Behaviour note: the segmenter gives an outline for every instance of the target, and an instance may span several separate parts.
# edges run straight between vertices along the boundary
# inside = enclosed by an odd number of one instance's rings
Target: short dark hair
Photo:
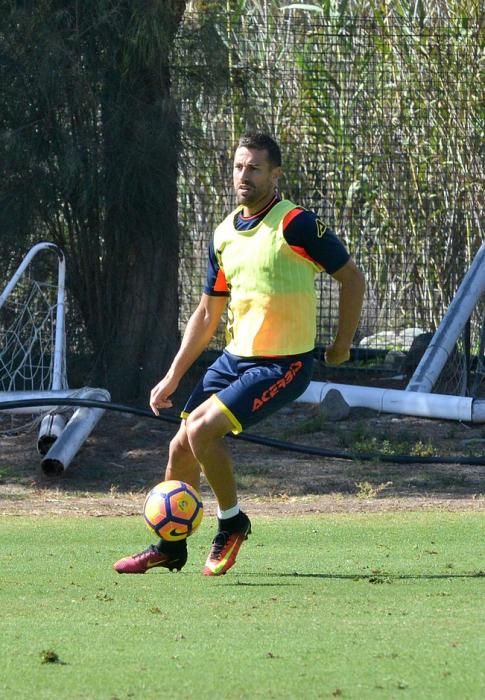
[[[275,167],[281,166],[282,161],[280,148],[276,141],[272,137],[265,133],[261,132],[247,132],[241,136],[238,143],[238,147],[244,147],[249,149],[264,150],[268,151],[268,161]]]

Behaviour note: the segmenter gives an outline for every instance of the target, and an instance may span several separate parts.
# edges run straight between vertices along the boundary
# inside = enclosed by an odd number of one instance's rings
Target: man
[[[188,323],[179,349],[168,372],[151,391],[150,406],[155,413],[172,406],[171,398],[183,376],[207,346],[215,333],[228,302],[227,345],[222,354],[205,373],[188,400],[182,413],[183,421],[170,446],[165,478],[183,480],[199,490],[201,469],[218,500],[218,529],[203,571],[208,576],[224,575],[234,564],[241,545],[251,532],[250,519],[239,508],[232,459],[223,439],[228,432],[239,433],[295,399],[305,390],[311,379],[316,328],[315,274],[324,270],[340,283],[338,330],[333,343],[326,351],[326,362],[335,366],[349,359],[351,343],[359,321],[365,285],[363,276],[340,241],[315,215],[278,196],[277,186],[281,171],[281,154],[278,144],[265,133],[245,134],[239,141],[234,157],[233,181],[238,207],[217,228],[210,246],[207,279],[199,304]],[[179,571],[187,561],[186,541],[170,543],[162,541],[140,553],[120,560],[113,567],[120,573],[144,573],[150,568],[159,566]]]

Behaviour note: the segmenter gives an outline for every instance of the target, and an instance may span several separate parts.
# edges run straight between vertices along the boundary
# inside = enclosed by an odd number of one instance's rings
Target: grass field
[[[253,518],[253,535],[241,551],[237,565],[225,577],[209,578],[200,575],[212,533],[209,518],[191,540],[191,558],[183,572],[175,575],[159,569],[142,576],[120,576],[111,569],[112,561],[143,546],[149,536],[139,518],[35,518],[4,517],[0,522],[1,546],[0,698],[124,700],[130,698],[239,698],[409,698],[467,700],[485,697],[485,602],[484,519],[482,513],[433,513],[358,514],[304,518]]]

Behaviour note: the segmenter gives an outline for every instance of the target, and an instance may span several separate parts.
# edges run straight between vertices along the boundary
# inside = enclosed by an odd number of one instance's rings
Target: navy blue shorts
[[[297,398],[304,392],[311,380],[313,365],[313,352],[275,358],[247,358],[235,356],[225,350],[206,371],[189,398],[181,414],[184,419],[196,408],[210,398],[216,402],[229,419],[233,427],[232,432],[237,433],[255,424]]]

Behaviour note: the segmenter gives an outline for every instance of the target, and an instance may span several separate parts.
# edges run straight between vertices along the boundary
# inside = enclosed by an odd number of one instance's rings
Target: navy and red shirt
[[[325,226],[315,213],[302,208],[297,208],[288,213],[283,222],[283,234],[286,241],[295,252],[313,261],[328,273],[333,274],[346,264],[350,256],[344,245],[332,230]],[[224,283],[224,279],[214,249],[212,239],[209,245],[209,255],[206,282],[204,286],[204,293],[211,296],[229,296],[229,291]],[[234,223],[236,230],[249,230],[257,226],[268,212],[280,199],[276,194],[266,207],[250,217],[243,216],[242,210],[235,214]]]

